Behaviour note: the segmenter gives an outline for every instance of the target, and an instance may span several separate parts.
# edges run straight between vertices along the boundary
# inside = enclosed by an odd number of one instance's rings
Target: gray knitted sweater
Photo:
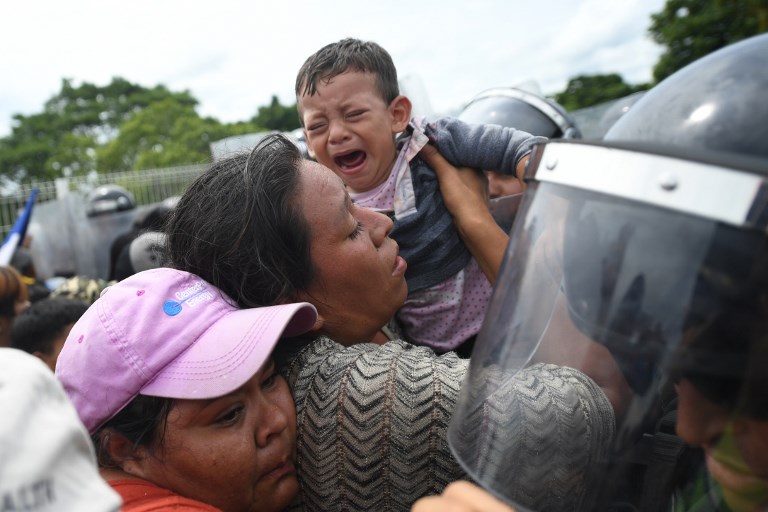
[[[344,347],[323,336],[306,345],[282,367],[293,393],[297,407],[297,434],[299,494],[291,510],[314,511],[407,511],[415,500],[423,496],[437,494],[451,481],[468,478],[450,451],[447,441],[447,430],[469,362],[449,353],[437,357],[429,348],[413,346],[399,339],[383,345],[364,344]],[[546,409],[561,415],[562,404],[569,404],[567,421],[543,422],[553,436],[584,436],[584,446],[608,447],[614,426],[612,411],[602,391],[581,373],[573,369],[548,365],[537,365],[517,373],[511,385],[522,407],[531,411]],[[574,482],[572,471],[567,482],[561,482],[559,473],[542,475],[540,466],[533,481],[520,477],[520,485],[537,487],[524,493],[540,496],[539,504],[550,510],[573,510],[576,503],[582,503],[583,483]],[[536,453],[540,446],[528,446],[523,439],[515,448],[524,474],[526,453]],[[559,458],[570,467],[574,466],[573,449],[559,453],[548,453],[551,463]],[[577,454],[577,464],[589,464],[595,459]],[[564,499],[562,493],[540,492],[559,487],[569,490]]]

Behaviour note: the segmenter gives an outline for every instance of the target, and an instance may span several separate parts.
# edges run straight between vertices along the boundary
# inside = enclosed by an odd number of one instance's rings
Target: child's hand
[[[463,481],[457,481],[448,485],[440,496],[433,496],[422,498],[416,501],[412,507],[411,512],[516,512],[512,508],[503,503],[486,491],[476,485]]]

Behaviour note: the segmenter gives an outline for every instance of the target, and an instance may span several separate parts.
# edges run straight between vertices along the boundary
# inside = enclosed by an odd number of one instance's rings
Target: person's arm
[[[411,507],[411,512],[516,512],[513,508],[508,506],[480,487],[469,482],[463,481],[458,481],[451,484],[438,496],[431,496],[420,499]]]
[[[425,128],[425,133],[435,144],[442,155],[454,165],[496,171],[504,175],[516,176],[524,187],[522,179],[526,162],[535,144],[547,142],[547,137],[536,136],[524,131],[498,125],[466,123],[458,119],[446,117],[429,124]]]
[[[447,430],[469,362],[451,353],[439,356],[426,347],[417,347],[398,340],[383,345],[363,344],[344,347],[322,336],[305,348],[282,369],[294,394],[297,408],[297,429],[298,473],[301,504],[296,510],[406,510],[419,497],[439,493],[452,481],[468,478],[448,447]]]
[[[470,362],[451,353],[439,356],[426,347],[417,347],[398,339],[384,345],[362,344],[344,347],[323,336],[308,344],[281,369],[293,392],[297,410],[298,474],[301,504],[295,504],[299,510],[402,510],[422,497],[440,493],[451,482],[468,478],[448,445],[448,425],[459,412],[468,413],[455,428],[454,441],[487,447],[481,461],[464,460],[482,480],[486,469],[497,479],[494,469],[504,467],[503,484],[517,500],[533,496],[533,510],[573,510],[586,499],[587,489],[592,489],[589,468],[602,459],[613,435],[614,419],[609,402],[596,384],[578,370],[539,363],[510,375],[491,371],[499,390],[471,411],[459,409],[459,392]],[[540,469],[545,466],[562,468],[543,476]]]
[[[509,240],[507,235],[494,220],[488,207],[487,193],[483,174],[472,169],[458,169],[452,165],[431,145],[426,145],[419,154],[435,172],[438,178],[441,193],[446,207],[452,215],[459,234],[491,284],[494,284]]]

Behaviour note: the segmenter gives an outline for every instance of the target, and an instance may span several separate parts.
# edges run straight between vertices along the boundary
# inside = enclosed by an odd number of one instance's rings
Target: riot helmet
[[[519,88],[511,87],[488,89],[475,96],[464,108],[457,118],[463,121],[475,124],[493,124],[522,130],[532,134],[551,138],[580,138],[581,135],[574,121],[562,106],[556,102]],[[515,176],[502,175],[490,170],[485,170],[488,181],[489,194],[492,200],[490,204],[491,211],[498,224],[507,232],[513,221],[519,202],[522,185]]]
[[[640,100],[647,91],[639,91],[613,101],[607,109],[602,114],[597,124],[600,136],[603,137],[617,121],[631,109],[635,103]]]
[[[469,123],[482,124],[494,124],[519,129],[537,135],[553,138],[580,138],[580,133],[574,121],[561,105],[552,100],[545,98],[524,90],[512,87],[489,89],[478,94],[467,104],[458,116],[459,119]]]
[[[768,104],[765,100],[766,52],[768,35],[764,34],[733,44],[694,62],[670,76],[645,94],[626,114],[621,117],[605,135],[605,140],[642,142],[689,150],[713,151],[744,156],[766,157],[768,153],[766,138],[766,121],[768,117]]]
[[[470,476],[519,510],[541,510],[541,496],[559,492],[563,499],[546,505],[548,510],[708,510],[762,510],[768,507],[768,143],[768,108],[763,98],[768,85],[768,34],[725,47],[677,72],[648,92],[613,127],[602,142],[555,141],[536,147],[527,171],[528,188],[510,235],[510,241],[449,431],[449,444]],[[609,416],[616,429],[585,453],[584,449],[594,422],[578,420],[568,434],[516,413],[520,396],[512,400],[508,385],[520,371],[545,363],[577,369],[602,389],[611,408],[594,408],[593,421]],[[539,435],[542,457],[535,458],[537,479],[519,477],[529,459],[519,457],[519,435]],[[570,465],[553,455],[574,454]],[[579,498],[563,491],[569,483]],[[587,470],[583,464],[584,457],[592,457]]]
[[[94,217],[102,215],[134,209],[136,205],[133,195],[123,187],[113,184],[99,186],[92,191],[87,198],[86,213],[88,217]]]

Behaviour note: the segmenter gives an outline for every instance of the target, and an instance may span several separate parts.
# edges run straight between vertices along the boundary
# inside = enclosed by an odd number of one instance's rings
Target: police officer
[[[601,144],[555,141],[537,148],[529,164],[526,198],[511,233],[511,239],[486,322],[478,340],[449,434],[449,442],[467,472],[500,500],[522,510],[537,510],[538,499],[509,484],[523,468],[541,481],[545,493],[565,496],[578,490],[567,486],[569,468],[547,464],[547,449],[568,441],[545,436],[547,425],[497,408],[503,401],[504,379],[486,377],[544,361],[577,368],[603,387],[613,410],[616,431],[603,441],[611,448],[591,465],[593,475],[573,475],[574,486],[589,482],[578,510],[768,510],[768,100],[768,34],[728,46],[684,68],[653,88],[610,130]],[[515,453],[514,436],[541,436],[538,453]],[[417,504],[417,511],[439,505],[439,498]]]

